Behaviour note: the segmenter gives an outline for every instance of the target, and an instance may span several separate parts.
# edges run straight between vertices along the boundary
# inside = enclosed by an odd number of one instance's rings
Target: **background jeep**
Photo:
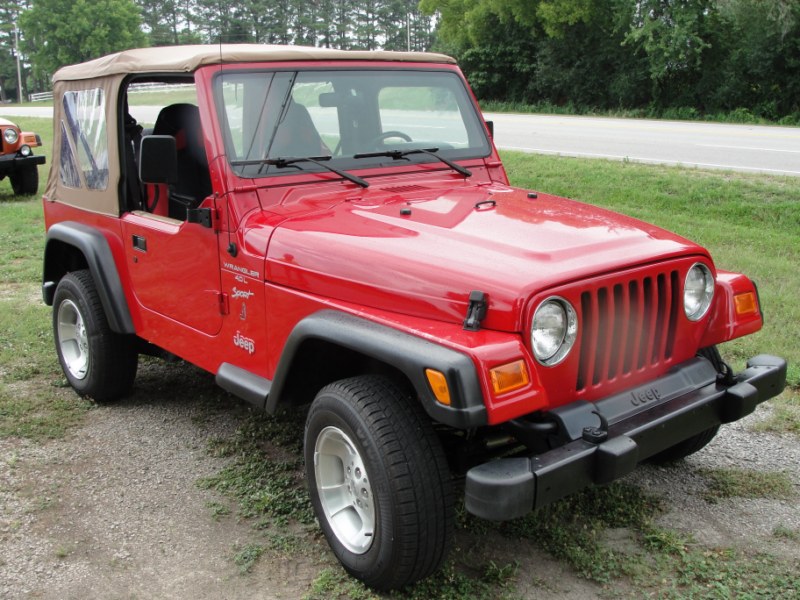
[[[0,180],[9,177],[15,195],[31,195],[37,193],[39,180],[37,165],[44,164],[46,160],[44,156],[34,156],[32,148],[41,146],[41,137],[34,133],[20,131],[19,127],[7,119],[0,118]]]
[[[139,353],[179,357],[215,374],[218,385],[259,408],[274,412],[279,406],[306,411],[305,462],[311,502],[332,550],[348,571],[377,589],[401,588],[434,572],[446,554],[453,527],[455,492],[463,486],[466,510],[489,519],[513,519],[575,491],[622,477],[644,460],[672,460],[696,452],[713,438],[721,424],[739,419],[785,387],[786,363],[777,357],[758,355],[737,375],[722,360],[715,345],[760,330],[763,320],[756,287],[747,277],[717,269],[705,248],[656,227],[575,201],[511,187],[474,99],[453,60],[443,55],[260,46],[184,47],[131,50],[60,70],[54,77],[56,142],[44,203],[47,231],[43,283],[44,302],[52,305],[56,349],[65,374],[75,391],[101,401],[114,401],[133,386]],[[158,83],[160,105],[140,100]]]

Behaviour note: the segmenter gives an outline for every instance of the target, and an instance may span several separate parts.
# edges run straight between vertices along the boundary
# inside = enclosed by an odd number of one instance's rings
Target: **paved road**
[[[624,160],[649,163],[672,164],[710,168],[800,176],[800,128],[650,120],[486,113],[486,118],[495,121],[495,141],[500,148],[559,155]]]
[[[486,118],[495,121],[495,141],[500,148],[547,154],[635,161],[644,163],[677,164],[699,167],[800,176],[800,128],[650,120],[486,113]],[[13,107],[0,107],[0,115],[49,117],[53,114],[50,107]]]

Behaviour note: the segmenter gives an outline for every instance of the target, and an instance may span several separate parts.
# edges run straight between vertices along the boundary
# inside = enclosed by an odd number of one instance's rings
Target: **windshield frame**
[[[331,154],[330,165],[347,171],[380,168],[405,168],[409,165],[440,162],[437,157],[424,153],[412,153],[400,160],[385,156],[375,156],[367,158],[354,158],[354,155],[379,150],[401,150],[436,147],[440,155],[452,161],[483,159],[490,156],[493,150],[484,122],[470,90],[457,68],[443,67],[398,66],[393,64],[378,64],[372,66],[338,65],[270,66],[228,68],[216,72],[212,78],[212,88],[227,161],[233,172],[239,177],[251,179],[277,176],[298,175],[298,169],[275,168],[274,160]],[[336,154],[323,143],[322,147],[316,146],[304,152],[292,152],[292,147],[278,148],[274,142],[276,137],[281,134],[289,103],[295,103],[293,92],[298,82],[333,80],[341,85],[354,81],[362,83],[362,88],[372,95],[367,97],[373,124],[382,129],[380,108],[377,103],[380,92],[391,87],[404,88],[400,80],[398,86],[385,85],[403,77],[406,83],[425,82],[441,84],[435,88],[452,93],[451,111],[454,124],[459,120],[467,142],[465,146],[455,147],[440,140],[425,139],[414,142],[396,141],[380,146],[350,146],[353,151]],[[245,78],[264,75],[266,92],[257,118],[262,144],[267,150],[253,156],[254,138],[258,133],[254,128],[252,140],[240,140],[237,150],[229,120],[229,107],[225,102],[223,84],[232,81],[245,85]],[[323,168],[312,163],[305,163],[300,171],[311,173],[326,172]],[[278,122],[262,122],[267,110],[271,113],[270,118],[279,113]],[[243,100],[240,129],[243,136],[246,129]],[[267,98],[277,80],[276,98]],[[339,132],[339,143],[343,144],[346,133],[342,128]],[[338,105],[326,105],[335,107],[340,124],[343,118]],[[270,131],[270,141],[265,143],[264,131]],[[246,155],[242,152],[245,146],[251,148]],[[287,82],[286,96],[281,95]],[[443,170],[451,168],[442,164]],[[318,106],[323,106],[318,98]]]

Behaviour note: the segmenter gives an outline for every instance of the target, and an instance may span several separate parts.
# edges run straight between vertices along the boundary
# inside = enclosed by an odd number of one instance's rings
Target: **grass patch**
[[[708,479],[708,489],[703,497],[710,502],[716,502],[721,499],[737,497],[742,498],[768,498],[785,499],[793,496],[793,484],[787,472],[764,472],[732,468],[730,469],[703,469],[699,472]]]
[[[207,502],[206,505],[210,512],[212,517],[215,521],[219,521],[223,517],[227,516],[231,514],[231,510],[227,505],[217,502]]]
[[[775,538],[791,541],[794,542],[800,542],[800,529],[793,529],[783,525],[779,525],[774,528],[772,533]]]
[[[761,332],[723,344],[719,351],[739,370],[746,359],[760,353],[770,353],[786,358],[789,364],[788,380],[792,386],[800,386],[800,346],[795,341],[800,338],[800,304],[796,300],[796,291],[800,286],[800,178],[719,172],[589,159],[575,159],[503,151],[502,155],[512,183],[518,186],[572,198],[638,218],[675,232],[699,243],[709,249],[718,268],[744,273],[757,281],[765,317],[765,325]]]
[[[233,457],[233,462],[215,475],[199,480],[198,485],[207,489],[213,489],[234,498],[238,503],[240,515],[246,518],[259,518],[267,525],[285,525],[292,521],[304,524],[313,522],[314,517],[305,487],[301,447],[303,436],[303,423],[301,414],[286,412],[274,416],[262,414],[249,417],[230,439],[214,439],[209,442],[208,450],[211,455],[221,457]]]
[[[707,548],[696,545],[689,537],[651,527],[645,536],[644,545],[648,552],[648,561],[640,561],[640,569],[633,578],[640,595],[669,599],[700,598],[718,599],[739,598],[796,598],[796,591],[800,582],[800,572],[797,567],[763,554],[749,556],[731,549]]]
[[[585,577],[599,583],[608,583],[626,572],[626,555],[609,547],[604,541],[606,532],[610,528],[628,528],[635,530],[644,528],[662,507],[658,499],[643,492],[640,488],[624,483],[615,483],[606,487],[590,489],[543,508],[524,518],[498,525],[500,532],[509,537],[528,539],[555,557],[564,560]],[[466,517],[470,523],[476,520],[472,517]]]
[[[761,431],[779,433],[789,433],[800,436],[800,389],[788,389],[778,397],[771,400],[772,413],[767,419],[754,425],[755,431]]]
[[[35,393],[18,393],[3,389],[0,393],[0,438],[11,437],[21,437],[41,441],[41,440],[62,438],[69,429],[82,422],[86,412],[94,406],[91,402],[71,395],[67,398],[57,397],[47,390]]]
[[[313,583],[310,590],[302,599],[307,600],[327,600],[333,598],[346,598],[350,600],[378,600],[382,598],[416,600],[499,600],[515,598],[512,584],[517,575],[517,566],[515,562],[500,566],[489,560],[481,577],[470,577],[460,572],[452,562],[448,562],[445,566],[432,576],[401,591],[396,591],[386,594],[377,594],[358,581],[352,578],[339,566],[323,569]]]
[[[256,544],[249,544],[236,550],[233,561],[239,568],[241,574],[245,574],[250,572],[260,556],[265,552],[265,548],[263,546]]]

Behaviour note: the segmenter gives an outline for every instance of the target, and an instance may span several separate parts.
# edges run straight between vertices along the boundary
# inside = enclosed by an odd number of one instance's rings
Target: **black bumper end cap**
[[[604,484],[609,483],[630,473],[635,469],[639,461],[639,447],[633,439],[624,435],[613,438],[599,445],[595,452],[595,470],[594,480],[596,484]]]
[[[469,470],[467,474],[465,486],[465,504],[468,512],[481,518],[498,521],[512,519],[529,514],[533,508],[536,483],[529,458],[508,458],[482,464]]]
[[[786,384],[787,362],[782,358],[770,355],[762,354],[747,360],[747,368],[739,375],[739,379],[748,379],[748,381],[741,381],[726,390],[726,397],[720,417],[721,423],[728,423],[736,421],[753,412],[758,404],[769,398],[776,396],[782,392]]]

